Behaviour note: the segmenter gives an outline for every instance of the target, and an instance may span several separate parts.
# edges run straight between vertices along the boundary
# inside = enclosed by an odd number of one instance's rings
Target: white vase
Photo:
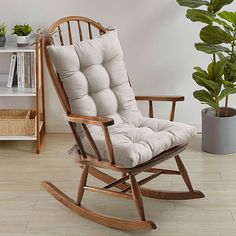
[[[25,46],[29,45],[29,35],[27,36],[17,36],[17,45],[20,46]]]

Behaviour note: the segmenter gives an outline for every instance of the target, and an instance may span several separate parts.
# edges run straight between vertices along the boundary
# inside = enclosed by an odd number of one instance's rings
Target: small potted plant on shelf
[[[204,89],[194,91],[193,96],[202,103],[207,104],[209,107],[202,110],[202,146],[204,151],[216,154],[227,154],[236,152],[236,110],[229,107],[229,95],[236,93],[236,12],[223,11],[222,8],[226,5],[230,4],[235,0],[176,0],[181,6],[189,7],[186,17],[193,22],[200,22],[205,24],[200,33],[201,42],[195,44],[196,49],[212,56],[209,64],[206,69],[201,68],[197,66],[192,76],[196,83]],[[222,102],[224,103],[222,108]]]
[[[4,47],[6,43],[6,36],[5,36],[7,32],[7,25],[4,23],[0,23],[0,47]]]
[[[27,46],[29,43],[29,35],[32,31],[32,27],[27,24],[23,24],[25,25],[15,25],[13,29],[13,33],[11,34],[17,35],[17,45],[20,46]]]

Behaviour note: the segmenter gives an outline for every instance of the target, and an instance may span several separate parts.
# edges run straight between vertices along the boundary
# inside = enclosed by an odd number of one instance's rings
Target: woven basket
[[[20,109],[0,109],[0,136],[31,136],[35,134],[36,113],[36,111]]]

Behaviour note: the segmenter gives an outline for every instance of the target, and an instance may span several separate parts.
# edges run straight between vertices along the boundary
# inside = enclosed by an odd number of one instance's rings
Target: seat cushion
[[[150,160],[155,156],[173,147],[180,145],[186,144],[192,137],[196,135],[196,130],[194,127],[180,123],[157,119],[142,117],[138,121],[130,123],[123,123],[114,125],[109,127],[109,130],[113,146],[115,162],[123,167],[130,168]],[[108,160],[108,157],[103,133],[101,130],[96,132],[91,132],[103,160]],[[93,153],[86,138],[83,139],[83,144],[85,148],[89,153]]]

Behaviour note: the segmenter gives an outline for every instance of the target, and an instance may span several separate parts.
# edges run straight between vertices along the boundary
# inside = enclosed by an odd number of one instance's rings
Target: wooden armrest
[[[102,126],[104,133],[105,137],[105,141],[108,154],[108,159],[109,157],[110,164],[115,164],[115,162],[113,148],[111,140],[107,126],[110,126],[114,124],[114,120],[110,118],[98,116],[82,116],[74,114],[67,114],[66,119],[70,122],[77,123],[81,123],[85,134],[91,147],[94,151],[96,156],[97,156],[98,161],[102,160],[95,142],[94,141],[91,135],[89,130],[86,126],[85,124],[90,124],[100,126]],[[84,156],[86,160],[87,157],[86,152],[84,152],[83,156]]]
[[[82,116],[74,114],[68,114],[66,117],[67,120],[71,122],[77,123],[94,124],[92,125],[103,126],[110,126],[114,124],[114,120],[110,118],[98,116]]]
[[[172,102],[172,106],[170,116],[170,121],[172,121],[174,120],[175,110],[176,102],[183,101],[184,101],[184,96],[135,96],[135,99],[138,101],[148,101],[149,103],[149,117],[152,118],[154,117],[153,105],[153,101],[157,101],[170,102],[168,101]]]
[[[184,96],[135,96],[136,101],[137,100],[146,101],[171,101],[173,102],[184,101]]]

